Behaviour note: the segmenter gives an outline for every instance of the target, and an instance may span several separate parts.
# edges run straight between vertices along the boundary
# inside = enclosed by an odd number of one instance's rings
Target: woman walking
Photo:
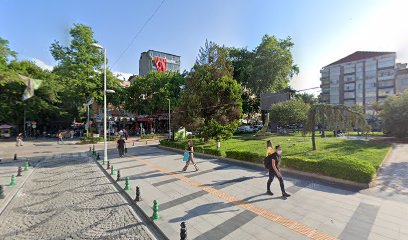
[[[182,170],[182,171],[186,171],[190,163],[192,163],[194,166],[197,172],[199,169],[197,165],[194,161],[194,150],[193,143],[190,139],[189,141],[189,144],[186,150],[189,152],[189,157],[187,162],[186,163],[186,164]]]
[[[270,191],[271,184],[275,176],[278,178],[280,184],[280,188],[282,193],[282,197],[288,197],[291,195],[287,193],[286,193],[283,180],[282,175],[279,168],[279,163],[281,158],[282,150],[281,146],[277,144],[276,149],[276,151],[272,154],[270,155],[271,165],[270,163],[269,174],[269,178],[267,184],[267,194],[272,195],[274,194]]]
[[[16,146],[23,146],[23,143],[22,145],[23,141],[23,134],[21,133],[19,133],[16,138]]]
[[[124,135],[120,136],[120,138],[117,142],[117,147],[119,154],[120,158],[124,157],[126,144],[125,145],[125,141],[123,136]]]

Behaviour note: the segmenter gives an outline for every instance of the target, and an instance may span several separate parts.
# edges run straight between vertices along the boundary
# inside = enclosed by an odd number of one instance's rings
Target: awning
[[[14,128],[14,126],[6,124],[2,124],[4,125],[0,125],[0,129],[9,129]]]

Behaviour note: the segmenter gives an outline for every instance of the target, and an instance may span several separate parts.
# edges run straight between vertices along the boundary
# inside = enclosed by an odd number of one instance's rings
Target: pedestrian
[[[71,128],[70,133],[70,138],[73,139],[74,137],[74,132]]]
[[[19,133],[16,138],[16,146],[23,146],[23,143],[22,145],[23,141],[23,133]]]
[[[291,195],[287,193],[286,193],[283,180],[282,175],[279,168],[279,163],[281,159],[282,149],[280,145],[277,145],[275,149],[277,150],[272,154],[268,156],[270,156],[269,158],[271,162],[269,169],[269,178],[267,184],[267,194],[272,195],[274,195],[273,194],[270,189],[271,184],[275,176],[277,177],[279,181],[282,194],[282,197],[288,197]]]
[[[63,132],[59,132],[58,134],[57,132],[57,137],[58,139],[57,140],[58,145],[59,143],[64,144],[63,137]]]
[[[119,140],[117,142],[117,147],[119,154],[120,158],[124,157],[126,144],[123,136],[120,136]]]
[[[189,153],[188,162],[187,160],[186,164],[182,170],[182,171],[186,171],[190,163],[192,163],[194,166],[197,172],[199,169],[197,165],[194,160],[194,149],[192,140],[189,140],[189,144],[187,148],[186,147],[186,151]]]
[[[128,133],[125,129],[123,132],[123,133],[126,141],[128,138]]]

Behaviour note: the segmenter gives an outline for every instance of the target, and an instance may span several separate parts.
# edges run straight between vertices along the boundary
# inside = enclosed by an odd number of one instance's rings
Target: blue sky
[[[129,49],[114,66],[110,66],[114,72],[138,74],[138,59],[141,52],[151,49],[173,53],[181,56],[182,69],[190,69],[195,61],[199,47],[203,45],[206,39],[228,46],[255,48],[260,42],[264,34],[274,35],[280,38],[291,36],[295,44],[293,51],[295,62],[300,68],[300,74],[290,82],[295,89],[302,89],[319,86],[320,68],[357,50],[376,51],[397,51],[399,61],[408,62],[408,43],[407,18],[408,1],[400,0],[289,0],[285,1],[251,0],[166,0],[160,9]],[[107,48],[108,62],[112,65],[162,0],[117,1],[95,0],[40,0],[36,1],[24,0],[0,0],[0,36],[10,41],[11,48],[19,53],[18,58],[35,60],[40,66],[52,66],[56,64],[48,50],[53,40],[58,40],[63,44],[69,44],[69,29],[75,22],[91,26],[98,41]]]

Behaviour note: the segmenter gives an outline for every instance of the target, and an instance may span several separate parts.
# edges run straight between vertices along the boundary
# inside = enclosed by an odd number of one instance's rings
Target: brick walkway
[[[400,184],[399,192],[394,192],[394,198],[384,197],[378,188],[360,191],[346,189],[314,180],[285,175],[284,177],[287,190],[293,196],[286,199],[280,198],[278,182],[274,181],[272,189],[278,196],[267,196],[265,192],[267,178],[264,171],[245,167],[212,159],[196,158],[201,171],[195,172],[193,166],[186,172],[180,172],[183,165],[181,154],[138,143],[136,147],[130,147],[128,157],[119,159],[115,150],[109,150],[111,163],[121,171],[122,177],[130,176],[132,189],[129,193],[134,198],[136,185],[141,188],[143,201],[137,204],[148,214],[152,213],[151,206],[155,198],[159,203],[161,220],[155,222],[170,239],[178,239],[180,221],[187,221],[189,239],[303,239],[314,238],[329,239],[333,238],[346,239],[408,239],[408,198],[404,193],[406,186]],[[125,182],[120,182],[123,188]]]
[[[145,229],[144,224],[139,221],[123,198],[110,183],[93,161],[88,158],[85,153],[57,154],[42,161],[21,190],[0,216],[0,239],[125,239],[152,239]]]

